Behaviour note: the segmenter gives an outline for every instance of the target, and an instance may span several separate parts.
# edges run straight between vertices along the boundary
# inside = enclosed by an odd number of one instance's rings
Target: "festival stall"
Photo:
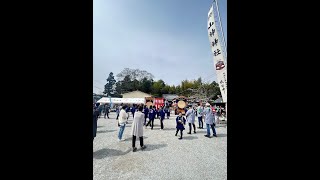
[[[154,98],[154,106],[155,104],[156,108],[160,108],[160,107],[164,106],[164,98]]]

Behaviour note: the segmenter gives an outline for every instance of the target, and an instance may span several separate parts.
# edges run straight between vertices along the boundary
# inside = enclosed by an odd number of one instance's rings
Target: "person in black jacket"
[[[179,140],[181,140],[183,135],[183,130],[185,129],[184,126],[186,122],[186,120],[182,115],[182,113],[179,113],[179,116],[177,116],[176,121],[176,130],[177,128],[175,136],[177,136],[179,129],[180,131],[180,136]]]
[[[134,115],[136,111],[136,108],[134,104],[131,109],[131,112],[134,119]]]
[[[165,117],[165,112],[164,107],[161,107],[159,111],[160,116],[160,120],[161,128],[160,130],[164,130],[162,129],[164,128],[163,121]]]
[[[105,112],[104,116],[105,120],[107,115],[108,119],[109,119],[109,107],[110,106],[106,105],[105,106],[104,112]]]
[[[93,109],[93,141],[96,136],[97,128],[97,122],[99,114],[99,112],[97,108],[95,106]]]
[[[145,127],[146,129],[149,124],[151,127],[151,131],[153,128],[154,121],[156,114],[155,109],[155,105],[154,107],[150,106],[149,111],[149,120]]]
[[[168,120],[170,116],[170,108],[168,106],[166,109],[167,117]]]
[[[145,104],[143,111],[143,112],[145,116],[144,119],[145,117],[144,124],[145,126],[146,124],[146,119],[148,118],[149,110],[147,106]]]
[[[125,110],[128,116],[127,115],[127,120],[129,119],[130,113],[129,115],[130,109],[131,109],[129,105],[128,105],[126,109]],[[127,124],[129,122],[125,123]]]

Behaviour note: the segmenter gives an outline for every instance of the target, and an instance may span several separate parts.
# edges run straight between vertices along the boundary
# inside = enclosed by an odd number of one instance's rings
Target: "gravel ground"
[[[164,124],[164,130],[160,130],[160,119],[155,119],[155,125],[152,131],[149,126],[148,129],[144,129],[144,144],[148,147],[141,151],[138,137],[136,142],[137,152],[132,152],[132,147],[131,124],[133,119],[130,113],[129,124],[126,125],[123,136],[126,140],[119,143],[117,138],[118,130],[117,121],[115,120],[116,114],[112,112],[109,119],[99,118],[98,123],[97,136],[93,143],[93,180],[121,179],[150,179],[161,180],[165,179],[169,180],[174,179],[206,179],[223,180],[227,179],[227,129],[225,125],[221,125],[216,128],[218,137],[209,138],[203,137],[206,133],[206,129],[198,129],[196,134],[187,134],[188,125],[184,126],[187,128],[183,132],[183,140],[178,140],[179,135],[175,137],[175,120],[176,116],[171,115],[170,119],[165,119]],[[196,121],[196,127],[199,125]]]

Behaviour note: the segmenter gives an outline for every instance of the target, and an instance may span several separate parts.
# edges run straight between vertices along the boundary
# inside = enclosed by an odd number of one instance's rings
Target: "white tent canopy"
[[[143,98],[111,98],[111,103],[114,104],[122,104],[120,103],[129,104],[145,104],[145,99]],[[100,103],[110,103],[110,98],[106,97],[104,97],[102,98],[96,102]]]

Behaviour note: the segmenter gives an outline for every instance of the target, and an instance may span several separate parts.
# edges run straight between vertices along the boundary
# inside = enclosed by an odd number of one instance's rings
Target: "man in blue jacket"
[[[146,120],[148,116],[149,112],[149,110],[145,104],[143,111],[143,112],[145,116],[144,126],[145,124],[146,126]]]
[[[161,129],[159,130],[163,130],[164,126],[163,125],[163,121],[165,117],[165,111],[163,107],[161,107],[159,111],[160,115],[160,117]]]
[[[130,108],[130,106],[128,105],[125,110],[128,116],[127,115],[127,121],[128,120],[129,116]],[[128,122],[128,121],[125,123],[127,124]]]

